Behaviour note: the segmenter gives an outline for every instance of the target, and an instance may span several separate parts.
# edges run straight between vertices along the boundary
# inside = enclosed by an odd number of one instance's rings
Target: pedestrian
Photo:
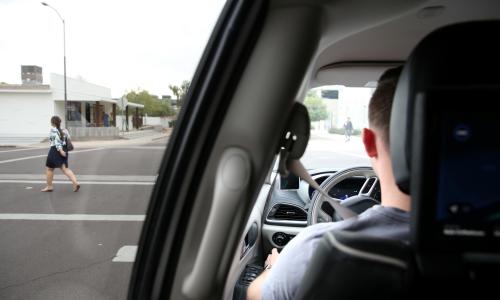
[[[104,127],[109,127],[109,116],[105,111],[103,117]]]
[[[352,133],[353,129],[353,127],[352,123],[350,119],[350,117],[349,116],[344,124],[344,129],[346,141],[350,141],[350,137]]]
[[[73,192],[76,192],[81,188],[74,174],[68,166],[68,152],[66,148],[66,141],[69,136],[69,131],[60,129],[61,119],[57,116],[53,116],[51,119],[51,128],[49,137],[50,147],[46,162],[46,176],[47,186],[40,191],[45,192],[53,192],[53,186],[54,168],[60,168],[65,175],[70,179],[73,185]]]

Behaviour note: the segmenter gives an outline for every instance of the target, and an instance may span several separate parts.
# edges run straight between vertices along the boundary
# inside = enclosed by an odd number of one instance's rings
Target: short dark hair
[[[398,80],[402,70],[402,66],[389,69],[384,72],[379,79],[378,84],[370,100],[368,110],[368,116],[370,127],[374,127],[380,130],[384,142],[389,146],[389,129],[393,99]]]

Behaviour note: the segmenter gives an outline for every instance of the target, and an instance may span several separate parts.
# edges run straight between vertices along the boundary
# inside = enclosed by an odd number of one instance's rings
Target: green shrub
[[[331,134],[339,134],[344,135],[344,128],[340,128],[332,127],[327,131]],[[352,133],[353,136],[360,136],[361,134],[361,130],[359,129],[354,129]]]
[[[342,128],[331,127],[328,131],[329,133],[334,134],[342,134],[342,135],[344,134],[344,130],[343,128],[341,129]]]

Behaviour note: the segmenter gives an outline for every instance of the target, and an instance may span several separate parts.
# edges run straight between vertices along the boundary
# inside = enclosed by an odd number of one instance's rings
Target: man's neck
[[[401,209],[405,211],[410,211],[411,203],[410,196],[400,191],[396,184],[395,185],[395,180],[393,176],[388,176],[388,174],[384,174],[386,178],[380,178],[381,190],[381,205],[386,206],[393,207]]]
[[[381,204],[384,206],[395,207],[406,211],[410,211],[411,204],[409,196],[403,193],[394,185],[390,186],[381,186],[381,195],[382,199]]]

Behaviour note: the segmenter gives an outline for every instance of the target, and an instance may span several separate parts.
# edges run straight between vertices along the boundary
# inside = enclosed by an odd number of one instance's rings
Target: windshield
[[[304,103],[308,110],[311,120],[311,136],[305,153],[301,160],[307,169],[326,169],[335,170],[359,166],[371,166],[370,161],[365,152],[361,137],[362,128],[368,127],[368,104],[374,88],[356,88],[332,85],[333,86],[324,86],[310,90],[307,94]]]

